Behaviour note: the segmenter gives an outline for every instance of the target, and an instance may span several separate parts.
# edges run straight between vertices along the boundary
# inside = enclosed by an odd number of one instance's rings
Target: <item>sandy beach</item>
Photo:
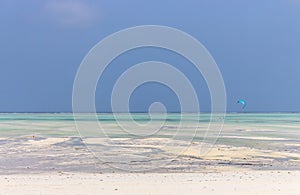
[[[15,144],[10,147],[2,148],[1,155],[6,158],[1,158],[0,163],[1,172],[0,179],[0,194],[131,194],[231,194],[299,194],[300,186],[299,155],[295,152],[286,151],[278,152],[242,147],[231,147],[224,145],[217,145],[204,156],[199,156],[197,144],[193,145],[170,163],[154,170],[141,172],[129,172],[118,168],[138,169],[151,167],[164,161],[155,157],[153,161],[134,161],[129,157],[128,164],[120,166],[118,160],[105,162],[95,157],[86,149],[84,145],[75,147],[69,143],[76,142],[77,138],[51,138],[36,140],[29,138],[16,141],[6,141],[6,144]],[[154,140],[143,141],[143,147],[148,148]],[[123,145],[131,143],[128,139],[118,139]],[[137,143],[133,147],[140,147]],[[176,147],[169,151],[176,151]],[[69,146],[64,145],[67,141]]]
[[[170,194],[273,194],[299,194],[300,188],[300,171],[247,171],[245,172],[194,173],[149,173],[143,174],[139,173],[131,174],[120,173],[106,174],[79,174],[67,173],[16,175],[0,175],[0,194],[123,194],[160,194],[165,195]]]
[[[191,121],[183,129],[182,139],[172,139],[171,135],[175,133],[172,123],[169,124],[156,135],[151,137],[135,138],[127,135],[115,128],[116,124],[112,121],[107,122],[105,127],[110,130],[109,139],[88,132],[88,136],[82,137],[78,136],[70,115],[34,114],[29,116],[15,115],[4,115],[0,127],[6,131],[0,132],[0,194],[159,194],[300,194],[300,152],[298,124],[286,126],[281,119],[280,124],[274,123],[279,120],[275,118],[273,123],[263,124],[256,121],[260,118],[255,116],[255,121],[237,125],[235,121],[239,119],[240,115],[235,115],[225,124],[222,133],[214,144],[201,141],[205,132],[200,130],[193,141],[189,142],[183,138],[191,134],[190,130],[198,121]],[[299,116],[292,115],[288,117],[287,123]],[[207,149],[205,153],[201,153],[202,148]],[[264,122],[266,116],[260,116]],[[105,115],[106,119],[111,116]]]

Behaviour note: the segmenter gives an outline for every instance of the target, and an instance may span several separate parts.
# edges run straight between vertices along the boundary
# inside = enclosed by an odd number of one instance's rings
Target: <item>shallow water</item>
[[[206,132],[210,123],[210,114],[169,114],[165,117],[161,114],[155,114],[151,116],[147,114],[117,114],[118,124],[113,114],[99,114],[96,116],[98,121],[95,122],[89,114],[83,114],[76,118],[78,122],[89,125],[99,122],[107,135],[113,138],[118,137],[131,137],[130,132],[136,132],[139,136],[145,129],[149,130],[151,136],[156,137],[167,137],[172,138],[173,132],[184,132],[180,135],[185,136],[197,133],[193,138],[197,140],[201,140]],[[252,141],[257,137],[257,141],[266,141],[271,140],[297,142],[300,140],[300,113],[269,113],[263,114],[247,113],[243,114],[233,113],[226,114],[224,125],[222,129],[215,129],[213,133],[217,136],[220,130],[219,143],[234,142],[236,138]],[[78,136],[78,132],[72,114],[27,113],[22,113],[6,114],[4,113],[0,115],[0,137],[16,137],[29,136],[33,135],[37,137],[59,137]],[[83,135],[95,136],[97,137],[101,136],[97,130],[92,130],[87,128],[79,131]],[[130,131],[127,132],[120,128],[119,125],[125,125],[125,127],[131,127],[139,129],[124,129]],[[160,127],[159,131],[154,132],[151,125],[153,125],[153,128]],[[131,126],[132,119],[139,125]],[[147,125],[151,120],[152,116],[152,123]],[[180,121],[182,123],[179,128]]]
[[[219,128],[220,120],[210,122],[211,114],[169,114],[165,116],[161,114],[150,115],[146,114],[117,114],[116,118],[111,114],[98,114],[95,119],[91,114],[82,114],[76,117],[77,121],[75,121],[72,114],[26,113],[0,114],[0,173],[16,173],[26,171],[47,171],[56,170],[93,172],[97,166],[102,170],[110,170],[114,168],[127,171],[142,171],[155,169],[173,171],[200,171],[204,168],[211,167],[222,167],[233,166],[268,169],[275,167],[283,169],[299,169],[300,155],[300,113],[245,113],[241,114],[235,113],[227,113],[222,129]]]

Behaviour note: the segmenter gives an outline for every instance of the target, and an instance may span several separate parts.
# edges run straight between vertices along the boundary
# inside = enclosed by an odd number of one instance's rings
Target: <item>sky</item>
[[[300,75],[300,0],[198,0],[176,1],[167,0],[163,1],[154,0],[150,1],[132,0],[123,1],[109,0],[94,1],[90,0],[28,0],[24,1],[12,0],[0,0],[0,112],[72,112],[72,95],[73,83],[80,64],[86,54],[94,45],[107,36],[122,29],[140,25],[164,25],[179,29],[193,36],[205,46],[216,61],[224,79],[227,97],[227,110],[231,112],[242,111],[241,106],[237,104],[237,99],[244,99],[249,103],[244,111],[251,112],[300,112]],[[157,48],[142,48],[128,52],[114,60],[98,83],[95,101],[98,112],[109,112],[112,86],[123,71],[137,63],[149,60],[154,60],[167,62],[179,68],[189,78],[196,89],[202,111],[209,111],[211,105],[209,91],[205,82],[201,75],[196,74],[192,65],[180,56],[169,51]],[[132,111],[137,112],[147,111],[150,104],[159,101],[165,104],[168,111],[174,112],[179,111],[179,101],[175,93],[166,86],[155,83],[148,83],[137,88],[132,95],[129,103]]]

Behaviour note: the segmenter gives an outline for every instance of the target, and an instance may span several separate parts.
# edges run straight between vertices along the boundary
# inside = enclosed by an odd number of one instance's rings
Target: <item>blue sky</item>
[[[236,104],[237,99],[242,98],[248,101],[247,111],[271,112],[276,111],[300,111],[300,75],[300,1],[296,0],[229,0],[159,1],[155,0],[151,1],[130,0],[126,1],[104,0],[100,1],[34,0],[21,1],[13,0],[0,0],[0,90],[0,112],[68,112],[72,110],[72,88],[77,69],[86,53],[99,41],[110,34],[122,29],[133,26],[150,24],[171,26],[186,32],[198,39],[210,52],[216,61],[223,76],[227,92],[227,105],[228,111],[240,111],[240,106]],[[115,60],[102,78],[104,85],[98,86],[96,94],[96,103],[98,111],[109,111],[109,104],[111,87],[118,76],[124,70],[118,64],[125,64],[123,68],[128,67],[144,60],[163,60],[175,65],[180,64],[183,71],[197,88],[201,109],[209,111],[210,103],[210,97],[205,83],[201,76],[194,74],[193,68],[183,59],[169,52],[155,49],[143,49],[124,55]],[[149,83],[137,89],[132,96],[131,107],[133,111],[144,111],[151,102],[162,100],[170,111],[178,111],[178,101],[174,93],[164,86]]]

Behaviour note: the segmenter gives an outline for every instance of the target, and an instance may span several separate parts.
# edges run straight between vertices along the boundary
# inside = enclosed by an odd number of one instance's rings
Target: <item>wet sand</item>
[[[84,143],[79,137],[59,138],[38,138],[24,137],[22,138],[9,138],[0,140],[0,175],[13,174],[24,174],[56,172],[89,173],[110,173],[117,172],[121,173],[132,172],[170,173],[203,172],[214,172],[236,170],[286,170],[295,171],[300,170],[300,155],[299,146],[294,146],[289,150],[284,150],[281,148],[263,149],[241,146],[234,146],[215,144],[211,149],[199,142],[193,142],[188,148],[180,141],[176,141],[164,138],[131,139],[125,138],[117,138],[108,140],[96,138],[92,138]],[[207,149],[206,153],[201,153],[201,147]],[[165,146],[160,146],[159,143],[169,143]],[[88,142],[88,146],[84,144]]]
[[[88,149],[79,137],[44,138],[27,136],[19,138],[4,138],[0,140],[0,194],[138,194],[274,194],[300,194],[300,157],[297,145],[288,145],[294,149],[286,150],[273,148],[273,150],[248,147],[242,147],[217,144],[204,154],[199,153],[202,143],[194,142],[180,153],[182,146],[180,141],[174,141],[160,138],[156,139],[151,138],[140,140],[136,140],[124,138],[117,138],[109,141],[96,138],[87,139]],[[172,143],[165,147],[161,147],[157,144],[164,142]],[[122,155],[124,147],[126,152]]]

